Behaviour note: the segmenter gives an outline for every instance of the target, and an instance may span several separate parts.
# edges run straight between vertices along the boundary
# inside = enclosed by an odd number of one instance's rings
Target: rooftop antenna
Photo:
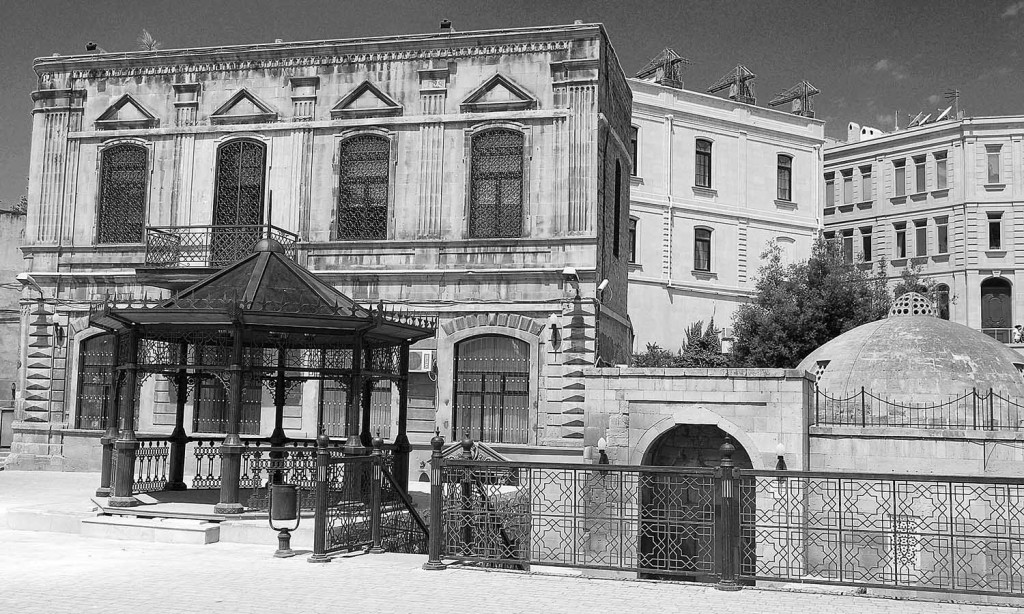
[[[755,104],[755,97],[752,83],[748,83],[757,77],[757,76],[743,65],[739,64],[731,71],[722,77],[706,90],[709,93],[715,93],[727,89],[729,90],[728,98],[735,101],[751,105]]]
[[[811,102],[811,97],[821,93],[821,92],[807,81],[804,80],[785,91],[776,95],[768,104],[771,107],[779,106],[787,102],[792,102],[791,108],[791,112],[805,117],[814,118],[814,113]]]
[[[692,64],[691,60],[681,56],[671,48],[665,48],[637,73],[634,77],[679,89],[683,89],[682,72],[685,66]]]
[[[963,115],[959,105],[960,91],[959,89],[954,89],[944,93],[944,99],[952,101],[953,117],[958,120],[962,119]]]
[[[894,132],[899,130],[899,110],[897,109],[894,115]]]

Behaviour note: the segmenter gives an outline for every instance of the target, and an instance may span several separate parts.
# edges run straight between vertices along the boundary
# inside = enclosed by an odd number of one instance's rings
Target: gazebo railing
[[[814,424],[820,426],[889,427],[906,428],[981,430],[1024,430],[1024,404],[992,391],[982,392],[975,388],[960,395],[941,401],[927,402],[900,402],[878,396],[867,391],[862,387],[860,391],[847,397],[835,396],[821,389],[816,390]]]
[[[238,261],[252,253],[254,246],[263,238],[273,238],[283,246],[288,257],[294,260],[298,235],[275,226],[267,225],[208,225],[204,226],[152,226],[146,228],[146,265],[150,267],[222,267]]]

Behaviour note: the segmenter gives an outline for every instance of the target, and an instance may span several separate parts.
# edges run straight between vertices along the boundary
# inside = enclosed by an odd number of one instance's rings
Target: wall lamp
[[[609,460],[606,452],[607,444],[607,440],[602,436],[598,441],[597,445],[599,453],[599,457],[598,464],[609,464]]]
[[[561,339],[561,335],[559,327],[559,320],[556,314],[551,314],[548,319],[549,338],[552,349],[556,350],[560,347]]]
[[[42,299],[44,294],[42,288],[34,278],[27,272],[17,274],[16,278],[23,286],[32,288],[39,292],[40,296],[39,298]]]

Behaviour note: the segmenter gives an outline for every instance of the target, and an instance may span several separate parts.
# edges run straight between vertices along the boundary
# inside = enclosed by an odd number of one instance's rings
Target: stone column
[[[241,458],[243,447],[239,434],[243,389],[243,369],[242,365],[243,353],[243,333],[242,326],[236,322],[234,329],[232,363],[229,368],[230,387],[226,437],[221,447],[221,481],[220,500],[214,509],[217,514],[237,514],[242,512],[244,508],[239,501],[239,483],[241,471]]]
[[[179,345],[179,361],[182,366],[179,370],[175,379],[177,395],[176,404],[175,427],[170,438],[169,479],[164,490],[185,490],[187,487],[183,480],[184,472],[186,446],[188,439],[183,424],[188,391],[188,382],[187,369],[183,366],[187,363],[188,351],[188,344],[182,341]]]
[[[136,454],[139,446],[135,431],[135,412],[137,403],[138,371],[138,331],[133,327],[128,330],[128,362],[124,365],[126,374],[120,396],[121,402],[128,396],[122,407],[124,424],[119,437],[114,444],[114,453],[116,457],[116,470],[113,476],[113,489],[108,502],[111,507],[130,507],[139,505],[139,501],[132,495]]]

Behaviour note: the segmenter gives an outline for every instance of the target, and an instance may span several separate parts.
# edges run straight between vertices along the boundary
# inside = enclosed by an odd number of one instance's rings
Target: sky
[[[94,41],[108,51],[134,50],[141,30],[145,27],[166,49],[284,41],[301,41],[437,31],[441,19],[451,19],[456,30],[567,24],[577,20],[604,23],[623,68],[629,77],[666,46],[694,62],[684,73],[684,87],[701,92],[739,63],[757,74],[754,84],[758,104],[764,106],[773,95],[805,79],[822,91],[813,101],[817,117],[826,121],[826,135],[843,139],[850,121],[891,131],[897,111],[903,127],[918,111],[933,112],[946,107],[943,93],[957,87],[961,92],[961,106],[968,116],[1024,114],[1024,66],[1020,63],[1024,33],[1024,0],[891,0],[871,1],[793,0],[673,1],[621,0],[438,0],[376,0],[369,2],[330,0],[129,0],[0,0],[0,203],[14,203],[26,190],[31,127],[31,93],[36,83],[31,61],[36,57],[84,53],[86,41]]]

